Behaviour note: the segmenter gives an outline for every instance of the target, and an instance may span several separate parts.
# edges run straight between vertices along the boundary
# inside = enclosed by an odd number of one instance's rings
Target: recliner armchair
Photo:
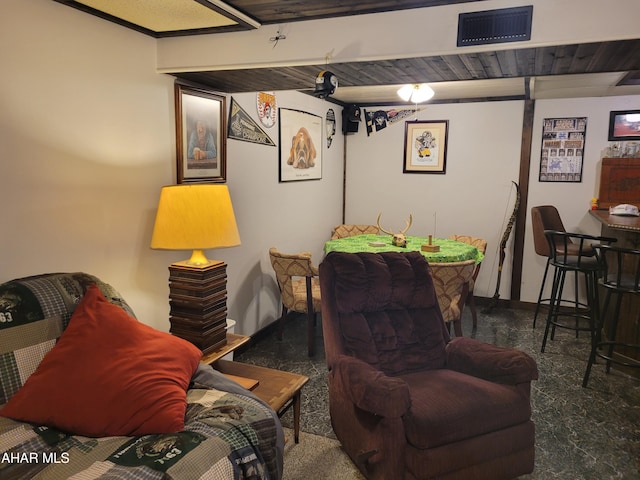
[[[531,420],[530,383],[538,377],[537,365],[530,356],[517,350],[496,346],[465,337],[450,338],[441,314],[428,264],[420,252],[354,253],[331,252],[320,265],[323,330],[327,365],[331,421],[335,433],[349,456],[368,479],[508,479],[532,472],[534,464],[535,427]]]

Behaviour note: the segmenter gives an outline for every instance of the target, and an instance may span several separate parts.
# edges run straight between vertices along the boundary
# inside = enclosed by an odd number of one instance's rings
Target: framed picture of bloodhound
[[[322,140],[323,134],[322,117],[305,112],[291,109],[279,108],[279,146],[280,150],[279,169],[279,182],[314,180],[322,179]]]

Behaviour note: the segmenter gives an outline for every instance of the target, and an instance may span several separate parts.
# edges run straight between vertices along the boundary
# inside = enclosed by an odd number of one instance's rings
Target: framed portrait
[[[570,117],[566,118],[544,118],[543,123],[539,177],[539,182],[559,182],[578,183],[582,181],[583,155],[586,137],[587,117]]]
[[[409,121],[405,122],[405,136],[403,170],[404,173],[427,173],[444,174],[446,170],[446,159],[448,135],[448,120],[440,120],[436,121]]]
[[[610,114],[608,138],[609,141],[640,140],[640,110],[626,110],[624,111],[611,111]]]
[[[177,183],[208,182],[226,182],[226,97],[205,90],[175,83],[175,92],[177,163]]]
[[[322,117],[302,111],[279,108],[279,182],[314,180],[322,178],[322,140],[324,133],[322,125]]]

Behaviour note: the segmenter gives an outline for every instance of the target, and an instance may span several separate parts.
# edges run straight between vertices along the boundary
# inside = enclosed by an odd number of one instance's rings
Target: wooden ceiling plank
[[[551,73],[555,75],[568,73],[571,62],[577,50],[577,45],[563,45],[556,47]]]
[[[480,79],[487,79],[488,77],[483,64],[478,54],[474,53],[468,54],[460,55],[460,59],[465,65],[470,74],[471,78],[475,80]]]
[[[237,70],[176,74],[177,77],[184,78],[210,87],[222,92],[240,92],[266,90],[309,90],[314,88],[316,75],[323,69],[328,69],[338,76],[339,86],[373,86],[410,83],[422,83],[516,77],[528,77],[614,71],[640,70],[640,39],[631,40],[577,45],[554,46],[495,52],[479,52],[467,54],[346,63]]]
[[[507,78],[512,78],[526,75],[526,72],[520,72],[518,65],[516,54],[514,50],[507,50],[503,51],[497,51],[496,56],[499,66],[500,66],[501,76]]]
[[[496,52],[482,52],[479,54],[479,58],[487,75],[487,78],[500,78],[502,71],[497,57]]]

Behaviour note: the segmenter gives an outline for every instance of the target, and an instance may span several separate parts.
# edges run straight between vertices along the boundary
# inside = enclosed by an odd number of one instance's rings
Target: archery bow
[[[520,194],[520,186],[514,181],[512,181],[516,190],[516,198],[511,216],[503,234],[500,244],[500,255],[498,267],[496,289],[494,294],[486,308],[483,311],[483,313],[488,313],[497,305],[500,294],[499,292],[501,280],[501,276],[504,262],[506,255],[505,251],[507,242],[510,236],[513,226],[516,221],[521,199]]]

